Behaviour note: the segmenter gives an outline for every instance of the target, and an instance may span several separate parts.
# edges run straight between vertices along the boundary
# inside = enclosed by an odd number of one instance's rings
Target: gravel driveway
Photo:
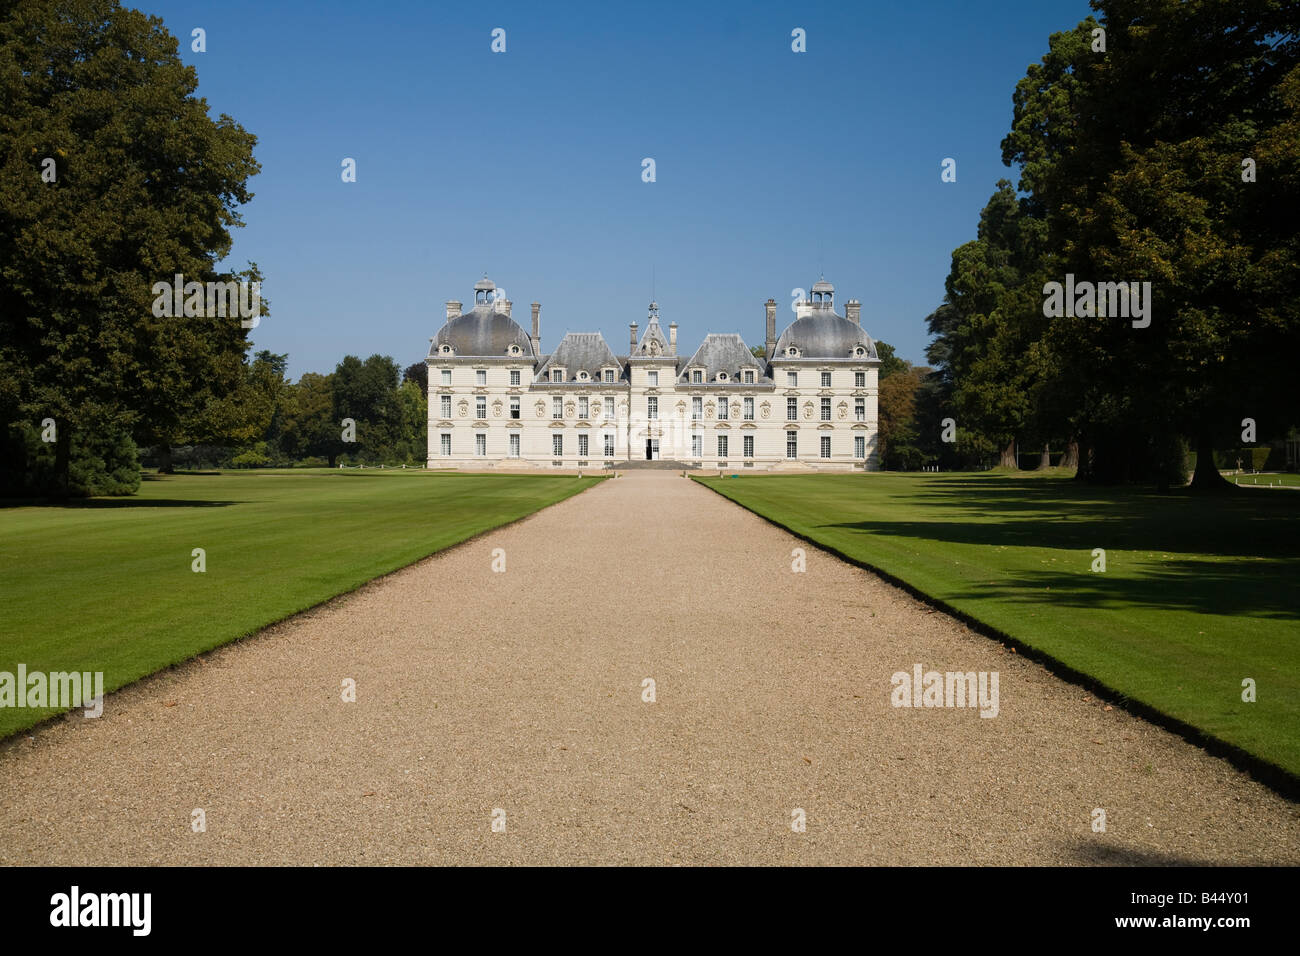
[[[674,472],[631,472],[528,518],[382,579],[345,598],[110,696],[101,720],[62,719],[0,746],[0,862],[7,864],[891,864],[1300,863],[1300,808],[1188,743],[1096,700],[871,575],[812,548]],[[891,707],[891,675],[919,664],[936,671],[998,672],[998,715],[983,719],[977,709]],[[807,549],[805,573],[791,571],[796,548]],[[340,699],[346,678],[356,681],[356,702]],[[206,833],[190,826],[196,808],[206,814]],[[1106,811],[1105,832],[1092,829],[1096,808]],[[505,572],[491,568],[497,548],[504,550]]]

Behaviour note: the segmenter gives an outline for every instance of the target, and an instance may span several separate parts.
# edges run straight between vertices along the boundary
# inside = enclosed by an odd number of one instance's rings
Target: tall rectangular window
[[[786,457],[789,459],[797,458],[797,431],[786,431]]]
[[[521,416],[520,405],[520,399],[517,395],[510,398],[510,418],[513,420],[519,420]]]
[[[520,386],[520,370],[512,369],[510,372],[510,380],[509,384],[512,386]]]
[[[754,435],[745,435],[743,438],[743,456],[747,458],[752,458],[754,455]]]
[[[743,419],[746,421],[754,421],[754,397],[745,397],[743,400]]]
[[[791,371],[787,373],[787,383],[789,387],[797,387],[797,372]]]
[[[553,419],[563,419],[563,402],[561,396],[554,396],[552,404]]]
[[[512,433],[509,437],[509,458],[520,458],[520,435],[516,433]]]
[[[481,457],[486,455],[486,433],[476,433],[475,438],[475,443],[476,455]]]
[[[793,421],[797,420],[797,399],[790,396],[787,400],[787,421]]]
[[[451,437],[451,433],[440,433],[440,451],[443,456],[450,456],[452,452]]]
[[[486,396],[476,396],[476,417],[480,420],[486,419]]]
[[[751,370],[746,370],[744,373],[744,382],[747,384],[754,384],[754,372]]]
[[[698,370],[692,370],[692,384],[702,384],[702,371]]]
[[[692,398],[692,409],[691,418],[693,421],[697,421],[701,420],[703,416],[702,409],[702,396],[696,396]]]
[[[559,457],[563,455],[563,434],[553,434],[553,452],[554,456]]]
[[[865,400],[860,398],[855,400],[854,411],[856,421],[865,421]]]
[[[445,418],[450,418],[452,414],[452,396],[444,394],[440,396],[440,405],[441,417]]]
[[[443,385],[450,386],[452,383],[452,373],[451,369],[441,369],[441,381]]]
[[[615,451],[615,440],[613,434],[604,434],[604,457],[609,458],[614,457]]]
[[[476,372],[476,384],[480,386],[486,385],[487,381],[487,372],[483,369],[478,369]]]
[[[615,380],[615,371],[611,369],[606,369],[604,372],[604,381],[607,383],[613,383]]]
[[[820,457],[826,459],[831,458],[831,438],[827,435],[822,435],[820,441]]]
[[[579,398],[578,416],[580,420],[589,418],[589,399],[585,396]]]
[[[831,372],[822,372],[820,376],[822,389],[831,387]]]
[[[820,401],[820,421],[831,421],[831,398],[827,397],[823,397]]]
[[[649,396],[647,399],[647,418],[653,420],[658,419],[658,396]]]
[[[702,436],[698,435],[692,435],[692,457],[697,458],[702,457]]]
[[[728,436],[724,435],[719,435],[717,438],[717,454],[719,459],[724,459],[728,457]]]
[[[611,421],[615,419],[615,401],[613,397],[606,397],[604,401],[605,405],[605,418]]]
[[[649,386],[658,386],[658,370],[649,370],[647,373],[647,381]]]
[[[719,420],[727,420],[729,416],[728,404],[728,400],[724,395],[718,399],[717,408],[717,416]]]
[[[563,375],[562,370],[556,369],[551,371],[551,381],[554,383],[558,383],[563,381]]]
[[[580,458],[585,458],[588,456],[589,440],[589,436],[585,434],[580,434],[578,437],[578,454]]]
[[[861,371],[857,371],[855,374],[855,388],[861,388],[865,387],[865,372]]]
[[[865,436],[858,435],[854,439],[854,456],[858,459],[863,459],[866,457],[865,452]]]

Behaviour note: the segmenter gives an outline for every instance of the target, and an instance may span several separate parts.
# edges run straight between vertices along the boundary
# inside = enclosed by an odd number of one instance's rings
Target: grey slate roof
[[[704,383],[711,383],[716,380],[719,372],[727,372],[729,382],[741,381],[741,369],[753,369],[757,371],[756,379],[763,376],[766,363],[752,354],[740,335],[736,333],[709,333],[691,358],[685,364],[679,380],[680,384],[688,384],[693,366],[704,366]]]
[[[600,332],[580,333],[571,332],[566,334],[551,354],[546,357],[537,374],[539,380],[548,379],[551,366],[565,369],[566,381],[575,380],[579,371],[585,370],[591,380],[599,379],[602,366],[617,366],[618,377],[622,378],[623,364],[612,352]]]
[[[531,341],[528,335],[511,317],[494,309],[491,303],[479,304],[472,310],[446,322],[433,337],[429,355],[434,355],[443,344],[451,344],[457,356],[481,356],[500,357],[505,356],[510,345],[518,344],[525,357],[533,358]]]
[[[866,348],[868,358],[877,358],[874,342],[860,325],[836,314],[831,309],[814,309],[811,314],[797,319],[782,332],[777,341],[773,360],[784,358],[786,349],[792,345],[799,349],[802,358],[817,359],[848,359],[856,346],[861,345]]]
[[[657,320],[653,318],[646,327],[634,354],[635,357],[644,357],[654,355],[667,356],[669,351],[668,342]],[[655,343],[657,351],[651,347],[651,343]]]

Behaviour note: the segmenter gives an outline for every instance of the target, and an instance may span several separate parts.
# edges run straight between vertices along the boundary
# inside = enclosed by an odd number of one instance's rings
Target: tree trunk
[[[158,451],[159,465],[158,470],[159,474],[174,474],[174,466],[172,458],[171,449],[169,444],[164,443],[158,447]]]
[[[57,486],[54,490],[55,496],[64,498],[69,497],[70,473],[71,437],[70,423],[66,420],[58,423],[55,444],[55,473]]]
[[[1013,438],[1006,447],[1001,450],[1000,455],[999,467],[1017,470],[1018,466],[1016,455],[1016,443]]]
[[[1073,468],[1077,469],[1079,465],[1079,448],[1077,440],[1071,440],[1067,442],[1064,454],[1060,463],[1060,467],[1065,468]]]
[[[336,466],[336,454],[332,453],[328,455],[328,467],[333,470]]]
[[[1049,445],[1045,443],[1043,448],[1038,467],[1038,470],[1045,470],[1050,469],[1050,450]]]
[[[1213,442],[1209,430],[1205,428],[1198,437],[1196,467],[1190,486],[1192,492],[1208,494],[1232,492],[1236,490],[1233,484],[1226,481],[1219,472],[1214,460]]]

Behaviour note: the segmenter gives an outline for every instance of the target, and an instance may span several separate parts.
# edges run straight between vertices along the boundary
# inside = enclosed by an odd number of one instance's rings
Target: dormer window
[[[855,354],[860,357],[865,354],[865,350],[860,346],[855,349]]]
[[[554,383],[559,383],[563,381],[563,372],[559,369],[553,369],[551,372],[551,381]]]
[[[520,355],[520,350],[517,345],[511,345],[508,352],[512,355]]]
[[[728,376],[726,372],[720,372],[718,375],[718,380],[724,382],[728,380]]]
[[[797,357],[799,353],[797,348],[793,346],[789,346],[786,353],[790,357]]]
[[[746,370],[744,373],[744,382],[747,384],[754,384],[754,372],[751,370]]]
[[[586,382],[588,379],[588,372],[583,371],[578,374],[578,380]]]
[[[692,378],[691,380],[692,384],[702,384],[702,370],[693,370],[692,373]]]
[[[449,355],[452,353],[452,347],[448,344],[444,344],[440,349],[441,353]]]
[[[607,383],[614,383],[615,379],[615,370],[611,369],[604,369],[604,381]]]

